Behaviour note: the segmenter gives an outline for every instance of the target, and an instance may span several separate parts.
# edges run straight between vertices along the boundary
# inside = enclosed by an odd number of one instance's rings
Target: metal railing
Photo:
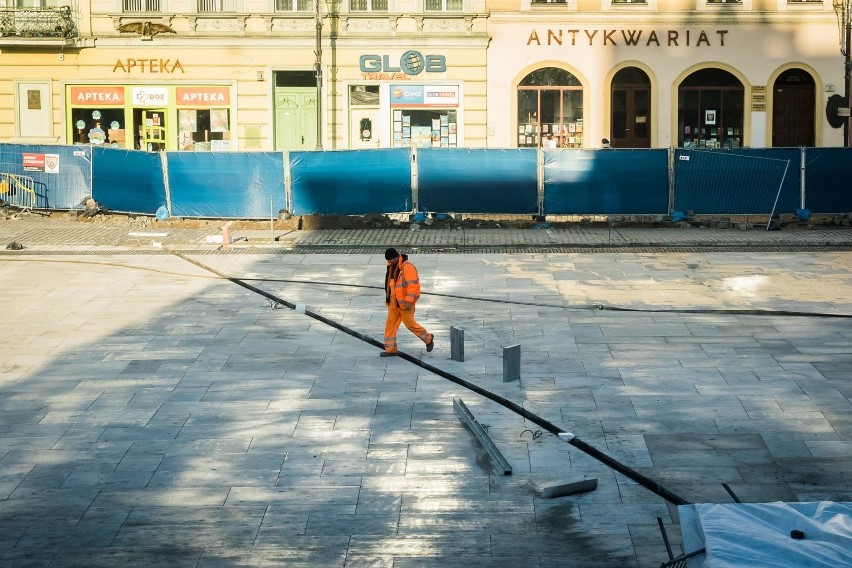
[[[238,12],[241,7],[241,2],[238,0],[197,0],[197,13],[229,13]]]
[[[33,178],[29,176],[18,175],[5,172],[0,172],[0,201],[17,208],[20,208],[22,213],[30,211],[36,207],[36,200],[35,183]]]
[[[25,38],[70,38],[78,36],[78,29],[70,7],[66,6],[43,8],[8,8],[0,9],[0,36],[13,36]]]
[[[161,0],[122,0],[122,9],[124,13],[158,13],[162,11],[162,5]]]

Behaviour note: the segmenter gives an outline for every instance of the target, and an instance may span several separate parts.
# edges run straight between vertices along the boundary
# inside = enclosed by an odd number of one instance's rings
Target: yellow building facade
[[[0,13],[0,142],[107,145],[126,149],[196,151],[251,151],[429,146],[596,148],[605,143],[624,148],[665,147],[727,148],[742,147],[841,146],[845,140],[836,109],[846,88],[837,19],[831,2],[791,0],[326,0],[317,5],[311,0],[61,0],[9,0]]]
[[[29,7],[13,7],[6,8],[0,21],[0,141],[24,143],[103,144],[127,149],[209,151],[400,147],[413,145],[484,146],[486,138],[486,22],[484,0],[350,0],[317,4],[310,0],[97,0],[56,8],[31,2]]]

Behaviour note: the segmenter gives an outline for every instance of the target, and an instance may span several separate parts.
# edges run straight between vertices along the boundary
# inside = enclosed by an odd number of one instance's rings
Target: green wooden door
[[[316,89],[309,88],[289,87],[287,88],[275,88],[275,150],[308,150],[315,149],[317,144],[316,111]]]

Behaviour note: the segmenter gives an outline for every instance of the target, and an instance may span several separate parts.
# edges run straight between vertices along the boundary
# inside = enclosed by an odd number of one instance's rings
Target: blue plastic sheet
[[[158,208],[167,204],[164,178],[160,154],[131,150],[108,148],[93,148],[93,191],[92,196],[103,209],[125,213],[154,214]]]
[[[806,182],[805,205],[808,210],[824,213],[839,213],[852,211],[852,153],[852,148],[807,148],[806,153],[806,163],[805,178]]]
[[[289,161],[291,176],[291,211],[295,214],[327,214],[350,215],[402,212],[412,210],[410,151],[406,149],[377,149],[373,150],[346,150],[323,152],[291,152]]]
[[[92,194],[92,148],[87,146],[31,145],[8,144],[0,144],[0,172],[33,178],[36,197],[35,207],[46,209],[80,209],[84,199]]]
[[[659,149],[639,150],[546,150],[544,154],[544,212],[551,215],[556,214],[664,214],[668,212],[668,151]]]
[[[497,149],[425,148],[417,151],[418,193],[417,208],[422,211],[521,214],[538,213],[537,158],[535,149]]]
[[[171,215],[181,217],[264,219],[277,217],[278,211],[285,207],[283,154],[279,152],[225,153],[179,153],[169,152],[167,156]]]
[[[676,149],[674,163],[675,197],[674,208],[680,210],[691,210],[698,214],[770,214],[777,200],[776,213],[793,213],[799,206],[799,165],[802,157],[798,148],[777,148],[755,149],[740,148],[707,150]]]

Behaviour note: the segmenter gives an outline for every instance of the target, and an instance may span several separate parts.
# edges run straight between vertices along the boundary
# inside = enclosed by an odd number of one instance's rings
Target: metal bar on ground
[[[454,410],[459,417],[470,429],[474,435],[484,447],[493,461],[498,464],[502,468],[504,475],[512,475],[512,467],[493,442],[483,427],[477,421],[473,415],[461,399],[453,399]]]

